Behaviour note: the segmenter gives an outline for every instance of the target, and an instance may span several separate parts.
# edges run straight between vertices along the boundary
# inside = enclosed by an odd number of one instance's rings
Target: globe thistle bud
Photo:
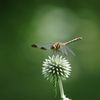
[[[42,73],[46,79],[52,81],[50,82],[54,83],[55,86],[56,84],[59,79],[64,80],[65,80],[69,77],[71,69],[70,65],[68,61],[69,60],[67,60],[61,56],[58,55],[56,56],[53,55],[51,58],[49,55],[48,59],[45,59],[44,63],[43,61]]]

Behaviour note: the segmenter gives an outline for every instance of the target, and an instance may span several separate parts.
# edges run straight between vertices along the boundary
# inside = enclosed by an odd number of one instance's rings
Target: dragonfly
[[[58,42],[54,43],[42,44],[35,44],[31,45],[31,47],[43,49],[41,50],[53,50],[55,52],[61,52],[62,54],[67,56],[67,50],[73,54],[75,56],[74,52],[70,49],[67,45],[71,43],[82,39],[82,37],[78,37],[78,38],[73,39],[70,41],[64,43]]]

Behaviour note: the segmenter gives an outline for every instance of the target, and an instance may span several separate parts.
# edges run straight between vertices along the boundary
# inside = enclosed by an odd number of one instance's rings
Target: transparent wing
[[[62,54],[63,52],[63,55],[67,56],[67,51],[65,47],[66,46],[61,47],[59,50]]]
[[[30,45],[35,48],[39,48],[43,50],[50,50],[52,45],[55,43],[48,43],[46,44],[36,44]]]
[[[74,52],[67,46],[65,46],[67,50],[73,54],[75,56],[76,56]]]

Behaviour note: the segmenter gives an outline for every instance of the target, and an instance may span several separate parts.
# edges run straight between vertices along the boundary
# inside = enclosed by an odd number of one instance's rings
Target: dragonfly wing
[[[66,46],[62,47],[59,49],[63,54],[63,55],[67,56],[67,51],[65,47]]]
[[[50,50],[52,45],[55,43],[49,43],[47,44],[36,44],[30,45],[35,48],[39,48],[43,50]]]
[[[67,50],[73,54],[75,56],[76,56],[74,52],[67,46],[65,46]]]

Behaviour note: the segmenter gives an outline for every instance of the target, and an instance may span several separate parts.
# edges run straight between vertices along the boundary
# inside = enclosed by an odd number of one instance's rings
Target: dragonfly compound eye
[[[55,48],[52,44],[51,49],[55,49]]]

